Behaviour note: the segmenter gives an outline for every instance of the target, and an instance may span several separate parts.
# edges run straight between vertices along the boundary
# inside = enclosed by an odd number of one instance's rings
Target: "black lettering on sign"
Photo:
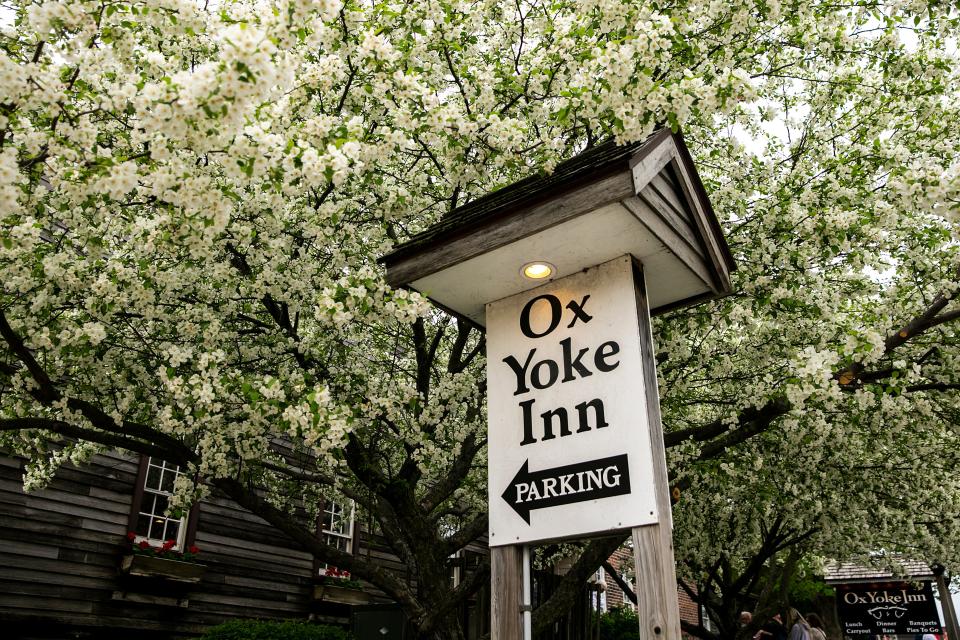
[[[887,582],[864,584],[845,584],[837,586],[836,602],[838,618],[845,636],[909,635],[927,633],[940,634],[938,613],[935,606],[931,584],[927,582],[917,583]]]
[[[563,352],[563,361],[564,373],[563,382],[568,382],[577,378],[573,373],[574,369],[579,373],[580,377],[586,377],[592,375],[591,371],[580,362],[583,357],[589,350],[589,346],[578,351],[576,358],[572,358],[572,343],[569,337],[560,342]]]
[[[602,372],[608,372],[614,370],[619,364],[619,360],[611,364],[607,362],[607,359],[619,353],[620,348],[619,344],[613,341],[608,341],[599,346],[595,354],[595,367]]]
[[[562,308],[560,301],[557,297],[549,294],[545,294],[533,298],[526,304],[521,312],[520,319],[520,327],[523,334],[530,338],[539,338],[547,335],[553,331],[559,324],[561,320]],[[535,332],[531,326],[531,320],[530,315],[533,307],[539,300],[545,300],[550,306],[550,322],[546,330],[539,333]]]
[[[571,328],[576,324],[577,320],[581,320],[585,323],[589,322],[592,318],[583,308],[590,297],[590,295],[588,294],[583,297],[579,303],[572,300],[565,307],[572,312],[574,316],[570,323],[566,327]]]
[[[531,384],[538,389],[545,389],[553,385],[557,380],[559,373],[559,369],[556,362],[550,359],[546,359],[536,364],[531,373]]]
[[[585,361],[590,362],[588,354],[590,347],[585,347],[577,350],[574,357],[574,346],[570,337],[560,340],[562,351],[562,379],[560,375],[561,369],[557,362],[549,358],[533,363],[536,348],[530,349],[522,365],[515,356],[510,355],[501,360],[508,365],[516,377],[516,389],[513,395],[519,395],[530,391],[530,385],[539,390],[549,388],[559,380],[564,383],[594,375]],[[594,366],[598,371],[606,373],[615,369],[621,364],[619,360],[610,361],[620,352],[620,345],[614,341],[608,341],[599,346],[593,357]]]
[[[522,310],[520,316],[520,329],[527,338],[541,338],[553,332],[561,323],[563,308],[559,299],[551,294],[544,294],[535,297],[528,301]],[[594,317],[587,313],[584,308],[591,295],[587,294],[578,302],[570,299],[565,308],[570,310],[573,316],[566,328],[572,328],[579,320],[586,324]],[[542,331],[537,331],[532,327],[531,316],[534,305],[541,300],[546,301],[550,308],[550,316],[548,326]]]
[[[536,348],[530,350],[524,364],[521,366],[516,358],[511,355],[502,360],[511,368],[517,378],[517,388],[513,395],[517,395],[529,391],[529,388],[526,384],[526,372],[536,351]]]
[[[610,425],[605,418],[603,401],[598,398],[574,405],[577,412],[578,426],[576,433],[583,433],[596,429],[600,429]],[[540,440],[545,441],[557,438],[554,427],[558,425],[560,438],[574,434],[570,429],[570,414],[564,406],[540,413],[542,433]],[[534,433],[533,406],[536,401],[532,398],[519,403],[522,412],[523,430],[523,438],[520,443],[521,446],[539,442]],[[592,426],[588,410],[592,408],[593,420]]]
[[[523,438],[521,442],[521,446],[531,444],[537,442],[537,440],[533,435],[533,424],[531,414],[531,408],[535,401],[533,398],[519,403],[521,408],[523,417]]]
[[[595,419],[594,428],[599,429],[609,426],[605,419],[603,402],[599,398],[586,402],[578,403],[575,408],[577,409],[579,418],[579,428],[576,433],[586,432],[591,429],[587,415],[587,408],[593,408]]]
[[[529,525],[531,510],[540,509],[628,494],[631,492],[627,454],[531,472],[528,468],[529,460],[524,463],[501,496]]]
[[[545,441],[556,438],[553,431],[553,418],[557,416],[559,424],[561,437],[571,435],[569,427],[567,410],[563,407],[558,408],[541,413],[544,434],[541,440]]]

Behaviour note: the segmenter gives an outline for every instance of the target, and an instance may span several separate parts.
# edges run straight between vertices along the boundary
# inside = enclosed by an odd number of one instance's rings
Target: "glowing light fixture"
[[[556,269],[552,264],[542,261],[535,261],[524,264],[521,271],[526,278],[537,280],[548,278],[555,273]]]

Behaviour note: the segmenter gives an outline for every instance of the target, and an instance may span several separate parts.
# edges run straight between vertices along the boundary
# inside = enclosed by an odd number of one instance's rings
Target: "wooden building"
[[[27,494],[22,490],[23,460],[0,455],[0,618],[3,638],[128,638],[136,630],[138,639],[195,637],[209,627],[234,618],[302,618],[348,624],[352,607],[339,596],[318,593],[317,578],[321,567],[313,557],[267,523],[216,493],[183,518],[184,530],[163,519],[161,494],[150,489],[152,476],[168,489],[167,468],[128,456],[113,454],[98,456],[88,465],[62,468],[48,488]],[[124,559],[132,553],[128,535],[147,514],[166,531],[149,533],[156,539],[169,538],[199,549],[200,576],[180,575],[161,577],[162,572],[123,570]],[[358,553],[368,555],[411,580],[410,572],[363,528],[355,525],[343,506],[328,505],[325,523],[317,532]],[[368,584],[361,595],[363,602],[390,603]]]
[[[22,487],[24,460],[0,455],[0,606],[1,638],[12,640],[130,638],[135,631],[139,640],[196,637],[212,626],[234,618],[298,618],[348,625],[354,611],[369,611],[380,629],[384,620],[402,628],[402,617],[386,597],[367,584],[357,600],[317,588],[322,565],[276,529],[223,496],[213,494],[183,518],[182,544],[200,548],[196,559],[203,567],[199,579],[186,576],[132,575],[122,569],[132,550],[128,535],[155,505],[150,476],[161,466],[160,486],[164,485],[162,464],[118,453],[96,456],[90,464],[79,467],[64,465],[48,488],[26,494]],[[317,534],[356,553],[365,555],[413,582],[416,577],[342,505],[329,505]],[[579,602],[549,635],[551,640],[583,640],[595,626],[597,589],[595,584],[586,588]],[[484,588],[461,613],[468,639],[480,638],[489,628],[489,595]],[[450,562],[454,584],[462,571],[471,568],[487,550],[481,545],[473,545]],[[535,573],[538,603],[545,600],[562,577],[548,572]],[[624,602],[623,594],[609,576],[603,576],[607,607]]]

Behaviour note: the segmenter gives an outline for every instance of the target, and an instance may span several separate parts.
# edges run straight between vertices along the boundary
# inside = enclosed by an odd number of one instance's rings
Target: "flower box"
[[[130,554],[123,557],[120,568],[122,572],[132,576],[153,577],[172,581],[188,583],[196,583],[200,581],[206,569],[205,565],[166,558],[137,554]]]
[[[370,603],[370,596],[361,590],[339,586],[332,584],[319,584],[314,586],[313,599],[316,601],[322,601],[350,605],[361,605]]]

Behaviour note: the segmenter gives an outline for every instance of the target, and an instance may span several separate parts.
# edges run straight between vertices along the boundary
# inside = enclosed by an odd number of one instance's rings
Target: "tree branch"
[[[10,326],[2,310],[0,310],[0,334],[7,343],[12,352],[27,368],[38,387],[36,392],[38,400],[48,403],[58,400],[60,396],[56,391],[51,380],[20,337]]]
[[[286,338],[293,342],[293,346],[290,351],[299,366],[306,371],[313,371],[326,378],[327,370],[325,365],[302,352],[299,346],[300,337],[290,321],[289,311],[285,303],[279,303],[268,293],[261,298],[262,305]],[[253,277],[253,270],[246,258],[232,243],[228,242],[224,245],[226,250],[230,255],[230,264],[242,275],[246,277]]]
[[[181,458],[179,452],[169,450],[157,445],[118,435],[79,427],[59,420],[46,418],[31,417],[23,418],[0,419],[0,431],[11,431],[42,430],[51,432],[64,437],[91,442],[102,445],[126,450],[175,462],[185,464],[190,461]]]
[[[739,413],[733,425],[729,421],[717,420],[704,425],[667,433],[663,436],[665,445],[668,449],[690,439],[699,442],[703,442],[717,438],[738,427],[728,435],[705,446],[697,459],[702,460],[718,456],[728,449],[765,430],[776,418],[789,412],[793,405],[783,396],[776,396],[759,409],[752,407]],[[960,310],[939,315],[944,308],[956,297],[956,293],[940,294],[926,309],[885,340],[885,355],[933,327],[960,318]],[[858,361],[837,372],[834,377],[842,387],[849,387],[857,384],[864,372],[864,365]],[[950,390],[956,387],[951,383],[935,383],[908,387],[906,391]]]
[[[610,564],[608,560],[605,560],[601,565],[605,570],[614,580],[625,596],[635,605],[637,604],[637,595],[626,581],[622,578],[617,570]]]
[[[777,401],[776,399],[769,402],[761,408],[751,407],[744,409],[737,417],[735,423],[731,424],[729,421],[717,420],[701,426],[670,432],[664,434],[664,445],[668,448],[676,446],[690,439],[699,442],[710,440],[727,432],[734,428],[754,421],[759,417],[766,415]]]
[[[444,554],[448,556],[461,549],[487,532],[489,519],[488,514],[485,512],[478,515],[469,523],[444,541]]]
[[[485,444],[485,440],[478,440],[476,433],[471,433],[461,445],[461,449],[450,468],[428,492],[421,501],[421,505],[425,513],[431,513],[460,487],[463,480],[469,473],[473,466],[473,462],[478,452]]]
[[[925,328],[925,330],[960,319],[960,309],[957,309],[937,316],[930,321]]]
[[[354,576],[367,580],[380,588],[395,600],[401,603],[417,618],[422,618],[427,614],[414,595],[400,579],[380,567],[362,560],[359,556],[347,553],[322,542],[304,527],[236,480],[227,478],[214,479],[213,484],[223,491],[238,504],[264,519],[321,560],[349,570]]]
[[[424,618],[420,626],[421,633],[431,631],[438,622],[465,599],[477,591],[484,583],[489,581],[490,571],[489,562],[482,564],[472,572],[451,592],[449,596],[436,606],[432,607],[429,614]]]
[[[184,462],[196,459],[195,454],[177,439],[142,424],[126,421],[119,423],[98,407],[87,401],[76,398],[67,398],[66,403],[68,408],[81,413],[95,428],[115,434],[126,442],[137,442],[128,438],[130,434],[154,444],[171,454],[170,460]],[[0,311],[0,334],[11,350],[27,368],[39,388],[30,391],[31,395],[44,406],[49,406],[64,398],[44,369],[37,361],[20,336],[11,328],[2,311]],[[140,449],[130,449],[136,451]]]
[[[110,416],[98,407],[87,401],[75,398],[67,398],[67,406],[71,409],[81,412],[95,427],[121,435],[131,434],[143,440],[150,441],[165,449],[172,451],[178,451],[177,459],[183,461],[196,460],[196,454],[179,440],[169,435],[143,424],[130,421],[125,421],[118,423]]]
[[[925,383],[923,384],[913,385],[905,388],[905,392],[910,393],[924,391],[944,391],[960,389],[960,383]]]
[[[472,327],[461,319],[457,318],[457,334],[448,359],[447,370],[450,373],[457,373],[465,368],[466,364],[464,365],[463,354],[471,333]]]
[[[448,47],[444,45],[442,48],[445,59],[449,70],[457,86],[464,102],[465,111],[468,118],[472,115],[469,101],[466,93],[465,88],[456,72]]]
[[[256,462],[256,465],[297,480],[311,483],[328,485],[333,486],[336,482],[336,478],[330,475],[305,471],[301,469],[273,463],[268,461],[261,460]]]
[[[331,475],[308,471],[286,465],[273,463],[268,461],[260,460],[255,465],[295,480],[312,484],[319,484],[332,487],[336,487],[338,492],[368,509],[373,510],[374,504],[369,498],[347,487],[337,485],[337,478]]]
[[[426,326],[423,318],[419,318],[412,324],[413,337],[416,360],[416,389],[422,396],[425,404],[428,400],[431,386],[430,381],[436,350],[445,330],[448,318],[444,319],[437,328],[437,331],[429,345],[426,330]]]
[[[793,405],[784,397],[777,397],[770,401],[744,423],[740,423],[739,428],[728,434],[711,442],[702,448],[698,460],[704,460],[716,457],[728,449],[747,440],[751,437],[762,432],[777,418],[789,412]]]
[[[681,619],[681,630],[694,637],[700,638],[703,640],[717,640],[720,636],[709,631],[703,626],[700,624],[694,624]]]
[[[956,297],[957,293],[941,293],[934,300],[923,312],[913,318],[898,330],[887,337],[884,342],[884,355],[888,355],[899,347],[933,327],[955,319],[960,312],[955,311],[939,316],[940,312]],[[843,386],[855,385],[864,369],[862,361],[856,361],[835,374],[835,379]]]
[[[584,583],[601,565],[626,539],[626,535],[621,534],[616,536],[594,539],[584,549],[580,556],[560,582],[552,595],[533,612],[533,635],[546,633],[553,622],[564,614],[571,606],[577,597]]]

